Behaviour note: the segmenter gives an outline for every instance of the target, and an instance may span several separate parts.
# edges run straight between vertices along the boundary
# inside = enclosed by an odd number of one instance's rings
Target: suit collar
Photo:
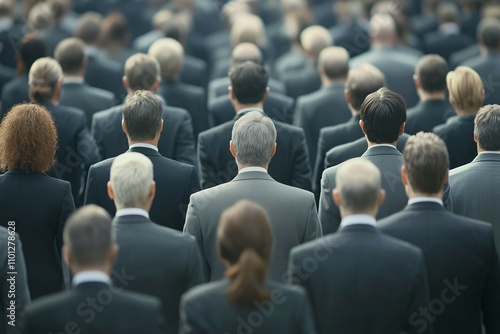
[[[389,155],[402,156],[402,155],[395,147],[391,147],[383,145],[384,146],[380,146],[376,145],[378,146],[373,146],[368,148],[362,156],[363,157],[370,156],[385,155]]]
[[[251,171],[249,172],[241,173],[236,176],[231,182],[253,179],[259,179],[273,181],[275,180],[267,173],[255,171]]]
[[[260,112],[264,114],[264,113],[263,109],[255,107],[251,107],[249,108],[245,108],[238,111],[233,119],[234,120],[236,121],[237,120],[243,116],[247,113],[249,112],[256,111]]]
[[[378,229],[374,226],[367,224],[352,224],[354,225],[349,225],[342,228],[338,233],[342,234],[347,233],[365,232],[372,233],[379,233]]]
[[[428,201],[424,201],[415,203],[406,206],[404,210],[412,211],[433,210],[437,210],[439,211],[446,210],[442,205],[436,202]]]
[[[130,147],[128,151],[126,152],[135,152],[140,153],[147,156],[160,156],[159,152],[153,149],[141,146],[133,146],[135,147]]]
[[[500,152],[490,152],[487,151],[479,153],[473,161],[473,163],[479,162],[492,161],[496,162],[500,162]]]
[[[25,171],[21,169],[16,168],[14,169],[9,169],[6,173],[6,174],[19,175],[44,175],[44,173],[41,173],[33,171]]]
[[[116,225],[129,224],[138,224],[151,223],[153,222],[149,219],[141,215],[124,215],[126,216],[122,216],[113,218],[112,224]]]

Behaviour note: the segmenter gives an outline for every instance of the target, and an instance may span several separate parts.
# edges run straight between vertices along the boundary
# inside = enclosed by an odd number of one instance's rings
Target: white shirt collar
[[[93,270],[86,270],[78,273],[73,277],[72,284],[74,286],[76,286],[82,283],[91,282],[100,282],[108,284],[111,284],[112,282],[109,276],[105,273],[101,271]]]
[[[343,218],[341,221],[340,228],[341,229],[348,226],[355,225],[370,225],[375,227],[376,226],[376,222],[375,218],[369,215],[365,214],[354,214]]]
[[[415,197],[408,200],[408,205],[411,205],[416,203],[427,202],[433,202],[441,205],[442,206],[443,206],[443,202],[440,198],[422,196],[420,197]]]
[[[155,146],[151,144],[143,143],[136,143],[129,146],[129,149],[133,148],[138,147],[146,148],[154,150],[158,152],[158,148]]]
[[[248,108],[244,108],[238,111],[237,114],[238,115],[245,112],[252,111],[258,111],[263,113],[263,109],[256,107],[250,107]]]
[[[390,144],[374,144],[376,145],[369,146],[368,149],[376,147],[390,147],[396,149],[397,149],[394,145]]]
[[[247,167],[243,168],[239,171],[239,175],[240,173],[251,172],[262,172],[267,173],[267,170],[265,168],[261,167],[254,166],[252,167]]]
[[[131,215],[138,215],[143,216],[149,219],[149,214],[146,210],[139,208],[123,208],[116,211],[115,217],[119,217]]]
[[[84,83],[84,79],[83,77],[75,76],[65,76],[63,79],[63,84],[70,83],[77,83],[82,84]]]
[[[494,154],[500,154],[500,151],[481,151],[483,152],[479,152],[478,155],[483,154],[491,154],[489,153]]]

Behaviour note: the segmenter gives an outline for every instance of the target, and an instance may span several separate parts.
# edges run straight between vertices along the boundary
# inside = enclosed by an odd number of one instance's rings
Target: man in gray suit
[[[396,148],[397,139],[403,134],[406,117],[406,109],[404,100],[400,95],[385,88],[381,88],[374,93],[368,95],[361,106],[360,113],[361,119],[359,123],[368,143],[368,148],[362,157],[371,161],[380,169],[382,176],[382,186],[386,193],[386,199],[377,214],[378,219],[383,218],[404,208],[408,200],[401,178],[401,167],[403,163],[403,156]],[[333,201],[331,194],[336,185],[335,177],[340,164],[327,169],[323,172],[319,208],[319,216],[324,235],[335,232],[340,225],[341,219],[339,208]]]
[[[496,247],[500,257],[500,208],[499,204],[500,198],[498,191],[500,187],[500,105],[488,105],[481,108],[475,119],[474,139],[477,143],[478,156],[470,163],[454,169],[450,171],[450,193],[453,203],[453,212],[461,215],[491,223],[494,231]]]
[[[193,194],[188,208],[184,232],[195,236],[202,255],[202,263],[205,279],[211,281],[223,278],[225,270],[223,263],[220,261],[216,247],[216,234],[221,213],[239,200],[248,199],[264,207],[269,215],[273,234],[275,238],[275,246],[271,260],[268,278],[277,280],[281,280],[286,270],[290,248],[322,236],[321,227],[319,223],[313,194],[304,190],[284,185],[277,182],[267,173],[268,164],[276,151],[276,129],[271,119],[260,112],[252,111],[241,117],[234,123],[231,139],[229,143],[231,153],[235,158],[238,169],[238,175],[230,182]]]

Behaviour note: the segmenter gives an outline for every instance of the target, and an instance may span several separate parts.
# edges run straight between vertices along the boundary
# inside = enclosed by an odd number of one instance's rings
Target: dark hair
[[[486,18],[480,21],[478,26],[477,31],[478,38],[483,45],[488,49],[493,50],[500,48],[500,20],[496,18]]]
[[[359,111],[364,100],[370,94],[385,86],[385,78],[382,72],[372,65],[365,64],[349,71],[348,74],[345,87],[350,96],[350,104],[354,110]]]
[[[444,179],[449,167],[449,157],[446,145],[443,140],[433,133],[426,133],[420,132],[415,135],[410,137],[405,145],[404,154],[404,162],[407,172],[408,179],[413,189],[424,194],[434,194],[440,192],[443,187]]]
[[[252,306],[254,302],[261,302],[269,298],[269,293],[263,285],[266,278],[268,265],[270,260],[273,240],[268,217],[264,209],[260,206],[247,200],[238,202],[223,212],[220,220],[220,224],[217,233],[217,240],[219,254],[221,258],[229,263],[229,267],[226,272],[226,276],[232,281],[227,293],[227,297],[230,303],[245,306]]]
[[[125,102],[123,109],[123,118],[128,135],[132,141],[150,140],[154,139],[161,124],[163,107],[161,101],[152,92],[144,90],[138,90]]]
[[[100,35],[101,24],[102,22],[102,17],[100,14],[93,12],[88,12],[83,14],[77,24],[75,31],[75,37],[80,38],[84,43],[88,44],[92,44],[97,42]]]
[[[244,104],[248,104],[257,103],[263,101],[268,82],[268,75],[264,67],[251,61],[248,61],[235,66],[230,70],[229,75],[232,89],[239,103]]]
[[[481,108],[477,114],[475,118],[475,124],[474,133],[477,135],[479,147],[487,151],[500,151],[500,105],[488,105]]]
[[[86,57],[84,50],[85,45],[80,39],[76,38],[69,38],[60,42],[57,46],[54,52],[54,56],[61,66],[64,73],[76,73],[80,71],[84,68]]]
[[[436,92],[445,91],[447,86],[446,83],[446,77],[449,70],[448,64],[445,59],[438,55],[427,55],[422,57],[417,64],[416,69],[416,75],[420,82],[423,91],[431,93]]]
[[[101,42],[105,47],[107,43],[115,41],[123,43],[126,42],[129,37],[129,33],[127,25],[127,21],[126,17],[122,14],[118,12],[113,12],[115,13],[111,13],[103,19],[101,26]]]
[[[26,172],[34,172],[43,173],[50,170],[55,161],[55,156],[58,138],[56,128],[51,114],[45,107],[32,103],[16,104],[6,115],[0,125],[0,167],[3,171],[10,169],[20,169]]]
[[[406,120],[406,105],[402,96],[386,88],[382,88],[377,91],[367,96],[361,107],[360,112],[361,120],[363,120],[366,134],[369,141],[375,143],[393,143],[398,139],[401,126]]]
[[[17,74],[20,75],[24,73],[28,73],[31,68],[32,64],[38,59],[48,56],[47,46],[43,40],[37,37],[24,37],[22,41],[19,44],[18,62],[17,69]]]

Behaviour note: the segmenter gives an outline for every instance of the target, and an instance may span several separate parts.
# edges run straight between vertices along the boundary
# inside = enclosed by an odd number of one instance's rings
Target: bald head
[[[304,29],[300,36],[300,42],[305,52],[312,58],[316,60],[323,49],[327,47],[332,45],[332,38],[328,30],[321,26],[315,25]]]
[[[241,43],[234,48],[232,54],[232,67],[243,63],[247,61],[250,61],[258,64],[262,64],[263,59],[262,54],[259,48],[255,44],[249,43]]]
[[[397,33],[396,24],[394,18],[390,14],[386,13],[378,13],[373,15],[370,21],[370,36],[373,44],[391,45],[395,43],[397,38]]]
[[[156,59],[160,66],[161,77],[166,80],[177,80],[179,77],[184,65],[184,50],[181,44],[177,41],[171,38],[162,38],[152,44],[148,51],[148,55]]]
[[[349,69],[349,53],[342,47],[327,47],[321,51],[318,60],[318,68],[320,72],[326,79],[330,80],[334,80],[345,79],[348,73]]]

